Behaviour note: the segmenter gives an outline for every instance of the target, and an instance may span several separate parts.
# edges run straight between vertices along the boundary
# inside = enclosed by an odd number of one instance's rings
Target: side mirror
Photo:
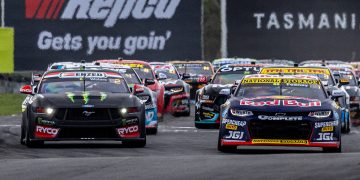
[[[25,94],[33,94],[33,87],[30,85],[25,85],[20,88],[20,93]]]
[[[145,82],[144,83],[146,86],[155,84],[155,80],[153,79],[145,79]]]
[[[182,76],[182,79],[189,79],[190,78],[190,74],[185,74],[185,72]]]
[[[350,83],[349,79],[345,78],[340,78],[339,81],[340,85],[348,85]]]
[[[137,94],[145,92],[144,91],[144,87],[140,85],[136,84],[134,86],[133,94]]]
[[[332,99],[336,99],[342,97],[346,95],[342,90],[333,90],[331,93],[331,97]]]
[[[232,94],[236,94],[235,93],[237,86],[238,85],[233,85],[230,89],[230,93]]]

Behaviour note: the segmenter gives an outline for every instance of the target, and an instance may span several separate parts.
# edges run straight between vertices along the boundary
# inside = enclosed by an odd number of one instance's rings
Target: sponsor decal
[[[331,121],[327,122],[315,122],[315,128],[320,128],[330,126],[338,126],[339,122],[337,121]]]
[[[277,74],[281,73],[288,74],[323,74],[330,75],[330,71],[328,69],[314,68],[264,68],[261,70],[261,74]]]
[[[282,139],[253,139],[252,142],[254,144],[297,144],[306,145],[308,144],[308,140],[298,140]]]
[[[301,79],[283,79],[282,83],[289,84],[316,84],[320,85],[320,81],[318,80]]]
[[[83,77],[90,78],[104,78],[106,77],[104,73],[94,72],[65,72],[60,74],[60,78],[79,78]]]
[[[89,100],[89,95],[91,95],[87,92],[85,92],[82,94],[83,98],[84,104],[87,104]]]
[[[202,109],[208,111],[214,111],[214,109],[209,107],[203,106]]]
[[[279,106],[280,104],[280,100],[276,100],[275,98],[275,100],[267,101],[257,101],[257,102],[249,100],[243,99],[241,100],[240,101],[240,105],[253,106]]]
[[[53,121],[45,120],[40,117],[38,117],[37,120],[37,124],[44,125],[51,125],[49,126],[55,125],[55,122]]]
[[[66,92],[67,97],[71,100],[70,101],[74,103],[75,102],[74,99],[75,94],[70,92]]]
[[[244,79],[242,82],[242,84],[255,84],[264,83],[279,84],[281,83],[281,79],[275,78],[247,78],[249,79]]]
[[[243,127],[248,123],[245,121],[240,121],[228,119],[223,119],[222,122],[224,124],[229,124]]]
[[[55,138],[58,133],[60,129],[59,128],[55,128],[46,126],[38,126],[40,125],[36,126],[35,131],[35,137],[38,138]]]
[[[204,112],[202,113],[205,118],[213,118],[214,116],[214,114],[210,112]]]
[[[237,127],[239,126],[231,124],[226,124],[225,128],[231,130],[237,130]]]
[[[316,107],[321,106],[321,101],[317,101],[309,102],[306,103],[300,102],[296,100],[283,100],[283,106],[289,106],[304,107]]]
[[[322,141],[332,141],[333,139],[333,133],[321,133],[317,134],[320,136],[315,140]]]
[[[302,116],[272,116],[260,115],[257,117],[261,120],[278,120],[293,121],[298,121],[302,120]]]
[[[151,103],[149,104],[145,104],[145,108],[146,110],[151,109],[156,107],[157,106]]]
[[[133,125],[135,126],[131,126],[120,128],[118,128],[117,131],[120,137],[123,138],[129,138],[138,137],[140,135],[138,125]]]
[[[334,128],[333,126],[328,126],[324,127],[320,130],[323,132],[331,132],[335,129]]]
[[[243,139],[244,135],[244,132],[236,131],[229,131],[229,135],[225,136],[225,138],[230,139],[235,139],[239,140]]]
[[[154,114],[154,111],[150,111],[145,113],[146,120],[153,120],[155,112]]]
[[[221,72],[238,71],[260,71],[260,68],[258,67],[224,67],[226,68],[221,68],[220,71]]]
[[[334,116],[336,120],[339,120],[339,115],[335,110],[334,112]]]
[[[136,118],[132,118],[134,119],[122,119],[122,125],[124,126],[138,124],[138,119]]]
[[[100,101],[103,101],[107,98],[107,94],[103,92],[100,92]]]

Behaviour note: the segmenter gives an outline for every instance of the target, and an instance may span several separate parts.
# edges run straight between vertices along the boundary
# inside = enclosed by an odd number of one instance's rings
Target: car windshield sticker
[[[328,69],[316,68],[264,68],[261,70],[261,74],[278,74],[282,73],[287,74],[323,74],[330,75],[330,71]]]
[[[103,92],[100,92],[100,101],[103,101],[107,98],[107,94]]]

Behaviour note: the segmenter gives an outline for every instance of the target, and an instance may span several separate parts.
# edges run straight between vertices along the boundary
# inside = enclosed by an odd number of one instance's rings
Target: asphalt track
[[[216,147],[218,134],[216,129],[200,130],[195,129],[193,125],[193,117],[173,117],[168,115],[160,126],[160,132],[156,135],[148,136],[148,142],[146,148],[123,148],[120,142],[75,142],[46,144],[45,148],[29,149],[19,144],[20,122],[20,116],[0,117],[0,180],[11,179],[343,179],[360,180],[360,128],[352,128],[352,132],[348,135],[343,135],[343,153],[328,154],[322,153],[320,149],[314,148],[289,148],[283,147],[262,149],[251,147],[242,148],[233,154],[225,154],[217,151]]]

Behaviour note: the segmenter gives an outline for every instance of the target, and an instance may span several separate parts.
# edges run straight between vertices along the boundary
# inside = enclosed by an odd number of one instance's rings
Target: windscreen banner
[[[227,47],[228,56],[248,57],[260,59],[266,59],[271,58],[295,60],[295,61],[321,59],[338,60],[349,60],[360,59],[360,1],[356,0],[226,0]]]
[[[6,20],[7,26],[15,27],[15,70],[40,70],[46,68],[49,63],[57,61],[76,61],[85,60],[90,61],[100,59],[116,59],[120,57],[127,59],[136,59],[154,61],[163,61],[173,59],[200,59],[202,55],[201,44],[201,0],[6,0]]]

